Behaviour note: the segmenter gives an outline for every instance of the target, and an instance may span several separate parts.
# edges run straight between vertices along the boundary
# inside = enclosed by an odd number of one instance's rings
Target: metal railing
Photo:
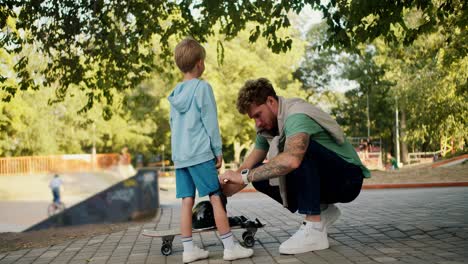
[[[370,152],[366,153],[362,152],[358,152],[358,156],[359,156],[362,163],[365,166],[370,170],[380,170],[384,168],[382,160],[382,156],[381,152]]]
[[[441,151],[436,151],[434,152],[418,152],[408,153],[408,160],[410,164],[415,163],[429,163],[434,161],[436,156],[439,157],[436,155],[440,155]]]

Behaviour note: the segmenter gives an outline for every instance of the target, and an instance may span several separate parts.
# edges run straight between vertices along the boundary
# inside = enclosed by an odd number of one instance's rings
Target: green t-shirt
[[[326,131],[316,122],[311,118],[305,114],[298,113],[300,114],[294,114],[288,117],[284,125],[284,138],[280,139],[280,144],[279,149],[281,152],[284,148],[285,139],[298,133],[305,133],[309,135],[311,140],[314,140],[321,145],[334,152],[344,160],[361,168],[365,177],[370,178],[370,171],[364,166],[352,145],[345,139],[345,141],[342,145],[338,145],[331,135]],[[268,151],[269,147],[269,143],[263,136],[257,135],[255,144],[255,148]]]

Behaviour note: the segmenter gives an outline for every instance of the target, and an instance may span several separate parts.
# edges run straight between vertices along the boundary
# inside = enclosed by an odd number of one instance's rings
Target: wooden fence
[[[16,157],[12,157],[0,158],[0,175],[17,175],[43,173],[58,173],[73,172],[88,171],[96,169],[105,169],[117,164],[119,155],[115,153],[109,154],[96,154],[94,159],[92,154],[74,154],[62,155],[40,156]]]

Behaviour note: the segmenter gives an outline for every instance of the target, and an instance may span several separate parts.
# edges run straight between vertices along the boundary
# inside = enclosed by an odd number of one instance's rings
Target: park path
[[[234,262],[236,263],[422,263],[454,264],[468,262],[468,198],[468,188],[464,187],[446,188],[365,190],[353,203],[337,205],[342,211],[342,216],[329,230],[330,248],[326,250],[288,256],[278,254],[279,245],[296,231],[303,217],[297,214],[292,214],[270,199],[259,193],[242,193],[229,200],[228,209],[230,215],[244,215],[251,218],[258,218],[267,225],[256,234],[255,255],[251,258]],[[119,232],[70,241],[50,247],[20,250],[0,254],[0,264],[19,263],[151,263],[181,263],[182,246],[178,238],[174,239],[173,255],[166,257],[160,254],[161,241],[156,238],[149,238],[141,235],[142,229],[152,229],[163,230],[178,226],[180,221],[179,206],[175,203],[162,206],[160,215],[152,221],[142,225],[134,226]],[[222,263],[222,244],[215,232],[208,232],[194,235],[195,242],[210,250],[210,258],[196,263]],[[242,231],[234,231],[235,237],[239,239]]]

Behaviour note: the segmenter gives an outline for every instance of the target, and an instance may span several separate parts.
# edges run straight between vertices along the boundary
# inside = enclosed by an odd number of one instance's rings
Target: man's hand
[[[226,172],[219,176],[219,181],[221,185],[228,184],[226,183],[235,184],[239,184],[244,185],[241,174],[238,172],[233,171],[231,170],[227,170]]]
[[[223,160],[223,156],[221,155],[219,156],[217,156],[216,159],[216,169],[217,169],[221,168]]]

